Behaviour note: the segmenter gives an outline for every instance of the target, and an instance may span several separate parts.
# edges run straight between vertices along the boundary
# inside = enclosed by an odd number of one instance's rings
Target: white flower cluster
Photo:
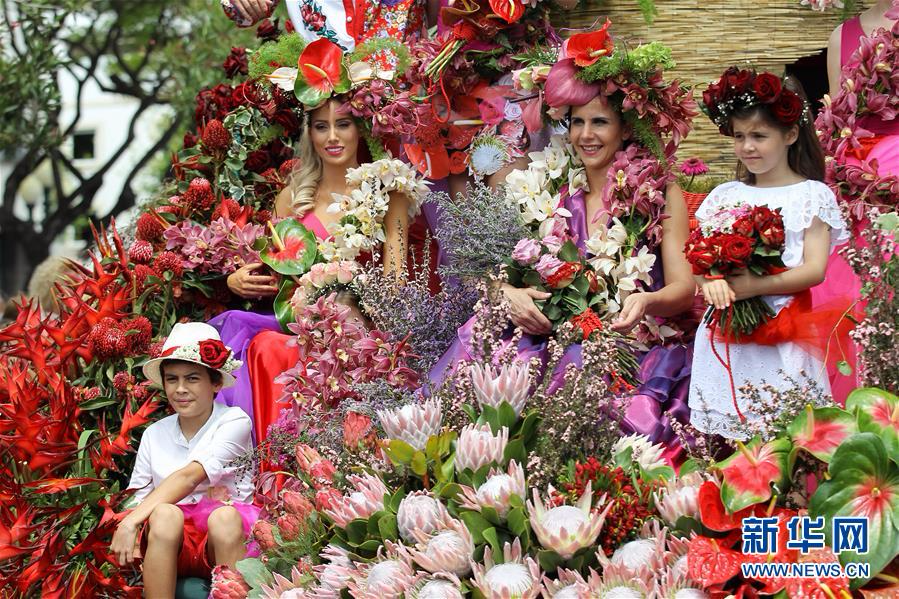
[[[831,8],[843,8],[844,4],[842,0],[801,0],[799,5],[805,6],[809,6],[816,11],[822,12]]]
[[[183,345],[176,348],[165,358],[175,360],[182,360],[192,362],[199,364],[206,364],[201,357],[198,343],[194,343],[187,345]],[[243,362],[234,358],[230,347],[225,346],[229,351],[229,356],[226,362],[218,369],[229,374],[242,366]]]
[[[644,245],[634,254],[634,240],[630,239],[626,227],[617,217],[612,219],[611,226],[600,226],[585,244],[591,255],[588,261],[601,276],[607,288],[602,291],[608,314],[614,314],[620,311],[623,300],[632,292],[637,290],[637,281],[650,285],[652,281],[650,273],[657,257]]]
[[[530,163],[526,170],[515,170],[508,174],[505,180],[508,201],[519,207],[523,223],[539,231],[542,224],[558,216],[569,217],[570,213],[562,206],[561,188],[567,184],[570,193],[582,189],[587,189],[587,181],[585,172],[566,135],[556,135],[551,138],[549,145],[542,151],[529,153]]]
[[[712,215],[700,224],[700,228],[704,236],[708,237],[716,233],[733,233],[733,224],[741,217],[751,210],[751,207],[738,200],[721,203]]]
[[[354,260],[360,253],[372,250],[376,245],[385,241],[384,220],[388,211],[391,193],[403,194],[409,198],[409,216],[416,216],[428,191],[427,185],[411,166],[399,160],[388,158],[364,164],[357,168],[348,170],[346,176],[347,185],[352,189],[349,195],[333,194],[334,201],[328,208],[329,213],[343,213],[341,220],[327,227],[334,240],[320,242],[320,249],[327,260]]]

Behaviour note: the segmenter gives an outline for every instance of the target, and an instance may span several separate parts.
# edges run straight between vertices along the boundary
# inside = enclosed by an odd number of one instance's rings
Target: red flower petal
[[[332,91],[340,80],[340,69],[343,53],[340,47],[327,39],[321,38],[308,44],[300,55],[298,62],[298,67],[309,86],[321,91]]]
[[[565,50],[567,58],[572,58],[577,66],[584,67],[591,65],[598,61],[600,57],[610,55],[613,49],[613,43],[607,32],[612,22],[608,18],[600,29],[591,32],[575,34],[568,39],[565,44]]]

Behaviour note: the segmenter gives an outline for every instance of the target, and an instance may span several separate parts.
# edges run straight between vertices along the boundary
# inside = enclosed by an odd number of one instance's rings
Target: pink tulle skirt
[[[186,520],[191,519],[198,530],[208,533],[208,518],[214,510],[228,505],[236,509],[241,517],[244,533],[247,539],[251,539],[251,530],[254,524],[259,519],[260,508],[251,503],[237,502],[226,503],[204,497],[201,501],[195,504],[177,504],[183,513]],[[247,557],[254,557],[258,555],[258,548],[255,543],[251,543],[248,552]]]

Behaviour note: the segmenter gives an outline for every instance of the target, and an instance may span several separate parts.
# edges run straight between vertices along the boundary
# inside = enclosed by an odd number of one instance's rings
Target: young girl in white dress
[[[830,325],[820,313],[812,315],[808,289],[823,281],[829,255],[836,244],[846,240],[848,234],[832,191],[824,183],[824,156],[813,129],[811,114],[797,86],[769,73],[759,73],[731,68],[702,95],[706,111],[724,135],[733,137],[735,153],[738,159],[737,180],[715,187],[695,214],[701,225],[724,207],[739,203],[781,210],[786,236],[782,256],[787,271],[760,277],[744,270],[722,279],[695,277],[707,304],[721,310],[737,300],[761,296],[778,316],[751,335],[752,342],[725,341],[702,324],[696,333],[689,401],[692,425],[701,431],[738,439],[748,437],[746,424],[760,416],[740,387],[748,383],[760,388],[764,383],[783,391],[793,386],[791,380],[802,383],[812,381],[828,396],[831,390],[822,357]]]

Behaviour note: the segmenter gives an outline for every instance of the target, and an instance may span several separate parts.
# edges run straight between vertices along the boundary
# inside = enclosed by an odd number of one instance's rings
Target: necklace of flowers
[[[351,190],[349,194],[332,193],[334,201],[328,208],[328,212],[344,214],[338,221],[328,226],[328,231],[332,237],[326,240],[319,241],[319,250],[327,261],[341,260],[345,261],[354,260],[364,252],[369,252],[386,240],[384,221],[388,211],[391,193],[404,194],[409,198],[409,216],[414,217],[418,215],[422,203],[429,190],[424,179],[419,176],[411,166],[397,159],[385,158],[348,170],[346,176],[347,185]]]
[[[599,315],[604,317],[618,313],[627,294],[652,284],[651,272],[656,260],[654,251],[661,242],[663,218],[666,200],[665,193],[667,186],[674,178],[670,163],[661,163],[650,150],[633,143],[625,150],[618,152],[609,170],[609,179],[603,193],[607,224],[601,224],[586,243],[589,254],[588,261],[603,278],[604,284],[598,293],[604,296],[606,311]],[[564,218],[572,216],[564,206],[564,195],[589,191],[585,171],[566,135],[555,135],[543,151],[529,153],[531,161],[527,170],[511,172],[506,179],[507,199],[519,209],[522,220],[538,238],[544,239],[568,230]],[[669,329],[661,330],[656,322],[651,328],[656,337],[668,336]]]

